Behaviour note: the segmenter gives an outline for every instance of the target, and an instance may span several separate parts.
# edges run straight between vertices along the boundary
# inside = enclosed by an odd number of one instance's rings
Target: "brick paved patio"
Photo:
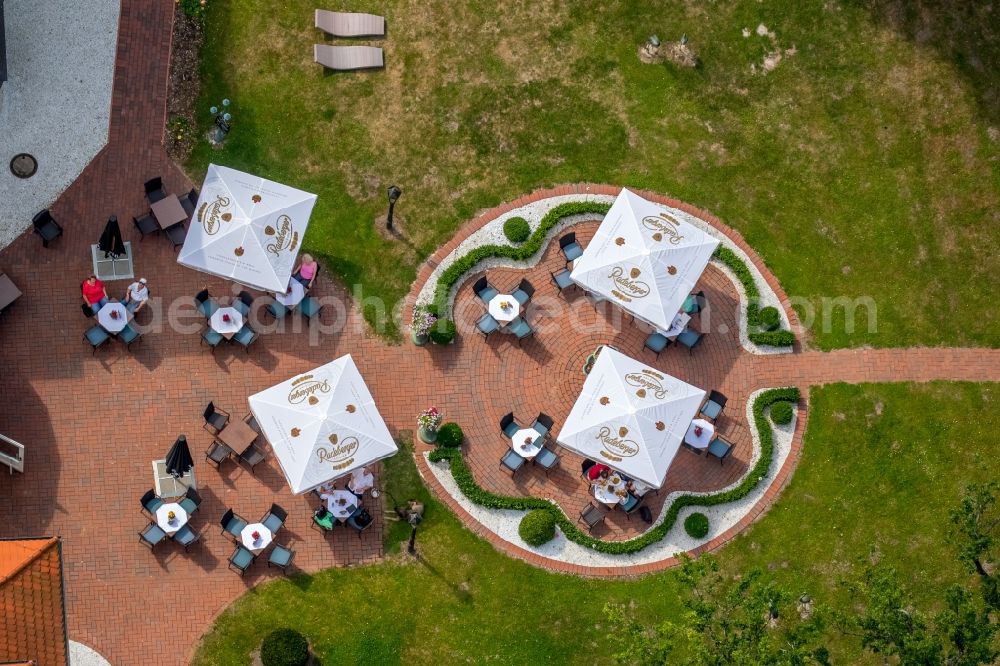
[[[92,355],[80,335],[90,323],[80,314],[79,283],[89,272],[88,249],[112,212],[124,222],[146,210],[142,181],[161,174],[169,191],[184,192],[190,185],[160,147],[173,2],[123,3],[109,145],[52,208],[67,232],[44,251],[37,237],[27,233],[0,253],[0,265],[26,294],[0,322],[0,359],[6,372],[0,387],[0,431],[28,445],[25,475],[0,475],[1,536],[56,534],[63,536],[69,637],[94,647],[115,664],[184,664],[213,617],[250,587],[273,576],[260,561],[243,580],[225,567],[233,547],[215,530],[227,505],[250,519],[262,515],[274,500],[289,510],[288,530],[299,566],[306,570],[376,561],[381,556],[380,529],[368,530],[360,541],[347,531],[326,540],[308,528],[311,500],[292,497],[272,461],[258,466],[256,478],[231,464],[218,473],[198,457],[211,438],[201,428],[201,411],[210,399],[239,418],[246,410],[246,395],[343,354],[352,353],[393,433],[412,428],[415,414],[433,401],[467,429],[470,463],[479,482],[497,491],[554,496],[571,515],[586,499],[574,456],[564,455],[563,469],[548,478],[530,469],[512,480],[497,471],[503,444],[496,430],[499,416],[511,409],[525,422],[544,409],[561,424],[582,381],[582,360],[599,342],[607,342],[703,388],[720,388],[732,398],[723,428],[738,443],[734,458],[724,466],[682,451],[667,480],[670,488],[716,488],[737,477],[747,460],[749,441],[741,403],[754,388],[790,384],[947,378],[977,380],[1000,378],[1000,353],[996,350],[854,350],[824,354],[809,352],[768,358],[745,355],[735,339],[735,289],[713,268],[702,280],[714,307],[713,327],[726,322],[731,333],[714,332],[694,355],[672,348],[658,359],[640,353],[642,335],[628,323],[619,331],[576,295],[562,317],[578,316],[595,330],[564,333],[561,327],[545,328],[520,350],[498,336],[485,342],[472,333],[448,348],[390,347],[367,333],[357,313],[348,306],[347,329],[312,346],[299,316],[290,318],[287,331],[264,336],[248,355],[231,347],[212,354],[198,343],[197,333],[149,333],[130,356],[116,341]],[[168,542],[151,554],[135,537],[144,523],[137,500],[152,485],[150,459],[161,458],[180,432],[186,433],[198,460],[196,470],[205,501],[193,524],[207,535],[189,554]],[[141,242],[128,223],[122,226],[136,250],[136,272],[149,278],[153,296],[166,302],[189,297],[207,284],[216,296],[232,295],[232,285],[179,267],[167,240],[153,236]],[[537,192],[481,215],[435,256],[438,261],[455,243],[506,209],[546,196],[598,189],[614,194],[615,187],[579,185]],[[541,301],[548,293],[547,270],[559,262],[552,246],[537,269],[529,271]],[[606,529],[608,539],[632,535],[638,526],[615,518]],[[347,301],[342,289],[322,279],[315,291]],[[521,277],[511,271],[491,271],[493,282],[512,285]],[[473,309],[468,282],[457,297],[459,310]],[[127,283],[109,283],[112,295],[120,295]],[[148,324],[157,303],[139,319]],[[413,294],[430,271],[424,266]],[[594,224],[577,230],[587,239]],[[759,261],[772,286],[780,288]]]

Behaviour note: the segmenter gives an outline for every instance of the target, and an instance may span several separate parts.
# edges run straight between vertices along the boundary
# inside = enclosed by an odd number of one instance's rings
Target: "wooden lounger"
[[[363,46],[336,46],[315,44],[314,49],[314,61],[327,68],[335,70],[352,70],[370,68],[380,68],[384,66],[383,59],[383,50],[377,47]]]
[[[372,14],[335,12],[325,10],[315,9],[315,23],[316,27],[333,36],[338,37],[383,36],[385,27],[384,17]]]

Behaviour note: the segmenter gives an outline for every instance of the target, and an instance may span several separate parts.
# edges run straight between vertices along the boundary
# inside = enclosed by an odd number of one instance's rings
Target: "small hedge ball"
[[[449,422],[443,425],[439,428],[436,441],[437,445],[450,448],[457,448],[461,446],[464,436],[462,429],[457,423]]]
[[[523,217],[511,217],[504,222],[503,229],[505,235],[508,240],[513,243],[521,243],[528,239],[530,235],[530,228],[528,223]]]
[[[261,646],[260,658],[264,666],[303,666],[309,661],[309,650],[307,640],[298,632],[289,628],[282,628],[272,632],[265,637]]]
[[[531,546],[540,546],[555,537],[555,519],[551,512],[543,509],[535,509],[524,516],[519,525],[518,531],[522,539]]]
[[[684,525],[685,530],[689,536],[696,539],[700,539],[706,536],[709,530],[709,520],[707,516],[702,513],[691,513],[685,520]]]
[[[456,327],[454,322],[449,319],[440,319],[431,327],[430,336],[432,342],[439,345],[445,345],[449,344],[453,341],[456,334]]]
[[[763,329],[767,331],[772,331],[778,329],[781,324],[781,319],[779,311],[774,306],[768,306],[763,308],[759,311],[758,320]]]
[[[778,425],[786,425],[791,422],[793,415],[793,409],[792,404],[786,401],[780,401],[773,404],[771,408],[770,415],[773,422]]]

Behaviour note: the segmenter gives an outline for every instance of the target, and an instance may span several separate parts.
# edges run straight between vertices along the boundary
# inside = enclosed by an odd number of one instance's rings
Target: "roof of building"
[[[62,574],[60,541],[57,537],[0,540],[0,615],[5,619],[0,625],[0,662],[29,663],[39,666],[65,666],[68,662],[68,654]]]

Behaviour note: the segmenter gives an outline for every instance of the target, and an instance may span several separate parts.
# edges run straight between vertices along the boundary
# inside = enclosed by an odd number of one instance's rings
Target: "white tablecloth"
[[[110,333],[118,333],[125,327],[129,320],[130,316],[124,304],[117,302],[108,301],[98,312],[97,317],[99,324]],[[111,313],[115,311],[118,315],[118,319],[112,318]]]
[[[715,434],[715,428],[711,423],[702,419],[694,419],[690,424],[684,439],[686,443],[696,448],[703,449],[708,446]],[[700,436],[696,435],[695,430],[699,425],[702,431]]]
[[[348,518],[355,508],[360,505],[360,499],[348,490],[338,489],[329,494],[326,494],[322,496],[326,501],[327,508],[337,519],[342,521]],[[345,500],[342,505],[339,500]]]
[[[305,295],[304,287],[297,279],[290,278],[288,285],[291,291],[276,294],[276,300],[287,307],[292,308],[299,304],[303,299]]]
[[[253,553],[257,554],[264,550],[271,542],[273,538],[271,531],[262,524],[258,523],[248,524],[241,532],[241,541],[244,546]],[[253,532],[258,532],[261,538],[255,541],[253,537]]]
[[[537,431],[532,428],[525,428],[517,431],[511,440],[511,448],[518,454],[527,459],[533,459],[540,451],[543,443],[542,437]],[[525,443],[526,438],[531,440],[530,444]]]
[[[168,535],[171,536],[181,529],[188,521],[188,513],[177,503],[165,503],[156,509],[155,513],[157,525]],[[176,516],[173,521],[169,520],[169,514],[172,510]]]
[[[508,323],[514,320],[520,314],[520,304],[510,295],[502,294],[498,294],[491,299],[488,305],[488,313],[501,323]],[[510,307],[504,308],[500,306],[505,303]]]
[[[597,500],[605,504],[612,505],[622,502],[625,498],[617,496],[616,492],[625,488],[625,482],[621,477],[621,475],[613,471],[609,471],[609,475],[607,479],[600,479],[592,484],[594,495]],[[612,483],[617,478],[619,483]]]
[[[669,329],[663,333],[664,336],[670,338],[674,338],[680,334],[691,320],[691,316],[684,312],[678,312],[678,313],[673,320]]]
[[[233,307],[221,307],[212,315],[209,322],[212,329],[217,332],[228,338],[240,330],[243,326],[243,317],[239,310]],[[224,320],[226,315],[228,315],[229,321]]]

